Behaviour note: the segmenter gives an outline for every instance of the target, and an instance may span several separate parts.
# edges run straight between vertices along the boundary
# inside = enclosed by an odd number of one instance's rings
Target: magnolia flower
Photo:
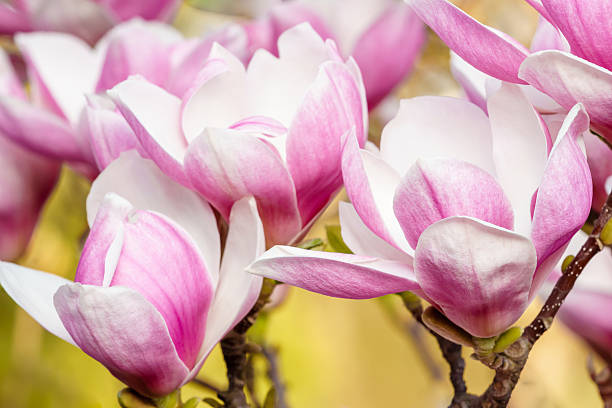
[[[593,258],[586,267],[560,309],[558,315],[562,322],[578,335],[599,351],[612,356],[612,320],[609,315],[612,302],[612,254],[608,248]],[[571,241],[565,255],[576,255],[588,237],[585,233],[579,231]],[[559,264],[549,280],[550,286],[560,277],[561,268]]]
[[[219,40],[233,47],[243,48],[246,44],[243,30],[235,25],[212,36],[200,39],[186,40],[174,29],[160,23],[147,23],[138,19],[118,26],[109,32],[93,49],[79,39],[68,34],[41,32],[16,35],[15,41],[24,57],[28,70],[31,90],[28,96],[19,86],[13,93],[0,92],[0,131],[16,143],[44,156],[77,164],[87,174],[94,175],[116,157],[120,151],[137,147],[137,141],[129,127],[118,113],[113,112],[114,107],[110,101],[105,101],[93,94],[105,91],[133,74],[138,74],[178,95],[184,93],[201,68],[214,41]]]
[[[245,25],[249,34],[251,51],[264,47],[277,55],[276,43],[278,38],[284,31],[301,22],[309,22],[322,38],[334,39],[345,57],[351,54],[361,69],[366,90],[369,108],[372,109],[400,83],[411,71],[425,41],[425,33],[422,23],[406,4],[392,0],[297,0],[277,3],[266,16]]]
[[[105,170],[94,183],[87,201],[88,217],[91,229],[78,265],[74,282],[46,273],[7,263],[0,263],[0,284],[10,296],[47,330],[81,349],[104,365],[112,374],[143,395],[163,396],[182,386],[196,375],[211,350],[235,324],[243,318],[256,301],[261,285],[261,278],[244,273],[244,267],[264,250],[263,230],[252,198],[244,198],[233,205],[223,260],[219,267],[220,245],[216,219],[208,204],[195,193],[169,180],[149,161],[141,158],[134,152],[126,152]]]
[[[171,19],[180,4],[180,0],[132,0],[128,1],[116,0],[9,0],[0,4],[0,34],[14,34],[18,32],[37,31],[57,31],[69,33],[79,37],[92,44],[114,25],[135,17],[140,17],[147,20],[159,20],[166,21]]]
[[[488,100],[489,118],[478,107],[465,100],[441,97],[423,97],[402,101],[399,113],[383,130],[380,153],[359,149],[354,138],[348,139],[343,154],[343,171],[345,186],[353,205],[341,204],[340,211],[343,238],[355,255],[322,253],[281,246],[271,249],[249,267],[249,271],[323,294],[346,298],[369,298],[411,289],[428,300],[456,324],[475,336],[488,337],[500,334],[519,318],[560,256],[573,234],[580,229],[589,214],[592,192],[589,170],[578,140],[589,127],[588,116],[579,104],[570,111],[554,144],[538,114],[516,86],[506,84]]]
[[[109,92],[136,135],[143,149],[165,173],[177,181],[198,191],[227,219],[233,204],[245,196],[254,196],[257,202],[269,245],[294,242],[325,207],[342,184],[340,162],[343,141],[352,133],[362,146],[367,136],[367,109],[359,70],[352,59],[345,62],[341,59],[332,41],[324,42],[309,25],[301,25],[285,32],[279,39],[279,59],[264,50],[257,51],[246,69],[240,60],[218,44],[214,46],[208,62],[189,91],[180,98],[141,78],[132,78],[118,85]]]

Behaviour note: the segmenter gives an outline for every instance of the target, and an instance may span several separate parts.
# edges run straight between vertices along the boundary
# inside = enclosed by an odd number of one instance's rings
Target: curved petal
[[[598,0],[541,0],[551,19],[561,31],[571,46],[572,53],[612,71],[612,51],[609,46],[612,41],[612,23],[609,18],[612,13],[612,4],[606,1]]]
[[[538,191],[534,210],[532,230],[532,237],[538,256],[538,266],[542,265],[547,259],[567,244],[573,235],[582,227],[590,212],[592,197],[592,181],[585,155],[578,142],[584,132],[589,130],[589,122],[587,114],[582,106],[577,105],[569,113],[561,129],[557,140],[552,150]],[[538,268],[534,277],[534,286],[531,291],[535,293],[554,265],[555,261],[547,268]]]
[[[486,112],[487,108],[487,89],[486,84],[488,80],[494,80],[494,78],[478,70],[471,65],[454,52],[450,51],[450,62],[452,75],[461,86],[468,100],[479,107]]]
[[[53,296],[60,287],[71,282],[59,276],[35,270],[11,263],[5,262],[0,262],[0,284],[10,297],[33,318],[47,330],[56,336],[76,346],[75,342],[62,323],[53,303]]]
[[[86,102],[85,94],[93,92],[98,75],[99,65],[98,59],[95,54],[86,43],[75,37],[67,34],[59,33],[42,32],[36,33],[19,34],[15,37],[15,41],[23,55],[34,78],[30,79],[47,92],[58,106],[67,119],[72,123],[77,123],[80,113]]]
[[[354,136],[349,135],[343,150],[342,165],[343,179],[347,193],[356,211],[367,227],[378,236],[395,247],[409,254],[414,253],[406,240],[399,224],[393,212],[393,198],[395,190],[401,179],[397,172],[383,160],[372,152],[359,148],[357,140]]]
[[[306,223],[322,209],[342,184],[341,168],[340,164],[343,144],[347,137],[356,137],[362,147],[367,136],[363,121],[363,112],[368,109],[362,102],[359,86],[348,68],[339,62],[329,61],[321,65],[317,78],[308,90],[302,103],[298,109],[289,129],[286,148],[287,156],[287,166],[294,181],[302,222]]]
[[[266,252],[256,261],[247,268],[248,272],[276,280],[314,292],[329,296],[352,299],[366,299],[403,291],[419,289],[412,270],[412,265],[393,261],[382,260],[375,258],[344,254],[313,251],[293,247],[277,246]]]
[[[612,135],[612,82],[612,72],[568,53],[554,51],[542,51],[534,54],[527,58],[521,66],[519,73],[520,77],[542,92],[550,96],[567,110],[571,109],[576,103],[582,103],[589,114],[594,125],[610,139]]]
[[[362,71],[370,111],[399,84],[412,70],[415,60],[419,55],[425,40],[425,31],[423,25],[417,15],[405,4],[392,4],[360,37],[351,52]]]
[[[606,182],[612,175],[612,150],[596,136],[589,132],[583,135],[587,154],[587,158],[593,181],[593,199],[592,208],[596,211],[600,211],[606,200],[608,195],[608,191],[606,191]]]
[[[146,152],[167,175],[182,184],[189,185],[183,166],[183,161],[187,148],[187,144],[180,127],[180,119],[181,101],[173,95],[141,78],[135,77],[121,83],[108,92],[134,132]]]
[[[556,27],[549,22],[546,18],[540,17],[537,29],[532,40],[530,51],[535,52],[545,50],[551,50],[551,49],[570,52],[570,47],[566,40]]]
[[[415,249],[421,234],[431,225],[444,218],[455,216],[467,216],[511,230],[513,226],[513,213],[511,204],[501,187],[489,173],[471,164],[453,159],[435,159],[423,160],[419,159],[403,178],[396,190],[394,198],[394,212],[410,245]]]
[[[251,309],[257,300],[260,292],[262,281],[261,277],[249,274],[245,270],[247,266],[265,251],[265,240],[263,226],[259,218],[255,201],[252,197],[245,197],[235,203],[232,209],[229,222],[229,228],[221,270],[219,284],[215,292],[215,296],[209,312],[206,328],[206,336],[200,352],[200,362],[192,372],[192,376],[196,374],[204,360],[214,347]]]
[[[494,77],[508,82],[519,83],[524,83],[517,75],[520,64],[528,54],[527,50],[508,36],[478,22],[457,7],[445,0],[407,0],[408,3],[427,25],[431,27],[450,48],[477,69]]]
[[[519,318],[528,305],[528,296],[537,260],[534,247],[530,240],[523,236],[478,220],[464,217],[451,217],[435,223],[422,233],[415,253],[415,274],[425,294],[436,303],[448,318],[471,334],[478,337],[489,337],[500,334]]]
[[[156,396],[164,396],[178,388],[188,373],[188,369],[179,357],[162,316],[141,294],[129,288],[121,287],[102,288],[88,285],[74,284],[62,286],[57,292],[54,298],[55,307],[64,325],[81,349],[104,365],[116,377],[143,395]]]
[[[492,154],[491,132],[488,118],[484,112],[475,105],[467,101],[455,98],[431,96],[424,96],[400,101],[400,108],[395,118],[386,125],[381,136],[381,156],[403,176],[418,158],[443,157],[453,158],[469,162],[495,175]]]
[[[186,171],[195,189],[211,202],[227,220],[233,203],[246,196],[254,196],[257,202],[266,234],[268,245],[290,242],[300,229],[302,224],[298,210],[293,182],[282,160],[273,147],[260,139],[255,135],[234,130],[208,129],[190,145],[185,161]]]
[[[165,215],[183,227],[196,242],[206,263],[207,269],[217,282],[220,257],[220,243],[216,220],[211,207],[194,192],[174,182],[161,172],[153,162],[142,158],[134,151],[123,153],[102,172],[93,183],[87,199],[87,212],[89,225],[93,226],[96,215],[107,193],[113,192],[127,199],[134,207],[138,209],[155,211]]]
[[[529,102],[520,88],[512,84],[504,83],[500,89],[488,98],[488,109],[493,138],[493,153],[498,181],[508,196],[515,214],[515,231],[528,236],[531,229],[531,214],[530,209],[531,199],[541,182],[548,155],[548,141],[550,137],[539,115]]]
[[[368,228],[361,219],[352,205],[346,202],[339,202],[339,216],[340,220],[342,237],[347,246],[357,255],[368,256],[411,264],[413,260],[412,256],[396,248],[377,235]]]

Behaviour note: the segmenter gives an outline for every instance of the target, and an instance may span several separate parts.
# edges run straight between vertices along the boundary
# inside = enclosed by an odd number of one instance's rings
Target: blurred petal
[[[600,211],[606,201],[608,194],[606,190],[606,182],[612,175],[612,150],[596,136],[589,132],[584,134],[584,140],[587,154],[587,158],[593,181],[593,199],[592,208],[596,211]]]
[[[277,246],[266,252],[256,261],[247,268],[248,272],[276,280],[314,292],[335,297],[354,299],[365,299],[408,290],[418,290],[419,286],[415,280],[411,264],[382,260],[375,258],[354,255],[312,251],[293,247]]]
[[[488,80],[495,80],[492,77],[478,70],[464,60],[458,55],[451,51],[450,56],[451,71],[453,76],[463,89],[468,100],[482,109],[486,112],[487,106],[486,107],[487,93],[486,84]]]
[[[121,83],[108,92],[134,132],[146,152],[167,175],[184,185],[189,185],[183,166],[183,161],[187,147],[187,143],[180,129],[180,119],[181,101],[173,95],[141,78],[135,77]]]
[[[298,210],[293,182],[282,160],[273,147],[260,139],[256,135],[233,130],[208,129],[190,145],[185,161],[186,171],[195,189],[213,204],[227,220],[233,204],[241,198],[252,195],[256,199],[266,234],[268,245],[279,243],[288,243],[301,229],[301,222]]]
[[[92,226],[107,193],[113,192],[128,200],[134,207],[138,209],[155,211],[165,215],[183,227],[196,242],[207,265],[207,269],[217,282],[220,257],[220,245],[216,219],[209,205],[196,193],[174,182],[164,174],[158,168],[152,161],[141,158],[135,151],[124,153],[101,173],[93,183],[87,199],[87,212],[89,225]]]
[[[494,77],[505,81],[517,83],[525,83],[516,76],[520,65],[529,52],[517,42],[506,35],[480,23],[457,7],[445,0],[407,0],[408,3],[427,25],[431,27],[450,48],[477,69]]]
[[[540,17],[537,29],[532,40],[530,51],[535,52],[545,50],[557,50],[569,52],[570,51],[570,47],[566,40],[556,27],[552,25],[549,21],[542,17]]]
[[[453,158],[469,162],[495,175],[494,166],[491,155],[492,147],[490,124],[486,114],[475,105],[467,101],[455,98],[432,96],[424,96],[401,101],[399,111],[395,118],[386,125],[381,136],[381,154],[385,161],[395,168],[402,177],[418,158],[443,157]]]
[[[531,199],[540,184],[548,156],[548,137],[547,130],[540,117],[518,86],[504,83],[499,91],[490,96],[488,100],[488,109],[493,138],[493,153],[498,181],[509,198],[515,214],[515,231],[528,236],[531,229],[531,214],[530,209]]]
[[[143,0],[137,1],[111,0],[98,0],[97,2],[102,4],[111,11],[116,18],[120,20],[128,20],[134,17],[141,17],[148,20],[169,20],[174,14],[181,2],[177,0]]]
[[[47,330],[56,336],[74,345],[74,341],[62,323],[53,303],[53,296],[60,287],[71,282],[59,276],[35,270],[7,262],[0,262],[0,284],[9,296],[22,308]]]
[[[352,50],[352,54],[362,71],[364,83],[367,93],[369,110],[373,109],[411,71],[425,41],[425,31],[423,25],[417,15],[405,4],[392,4],[361,36]]]
[[[471,334],[478,337],[489,337],[500,334],[519,318],[528,305],[528,297],[532,276],[536,266],[536,252],[529,238],[478,220],[464,217],[451,217],[433,224],[421,234],[415,255],[415,273],[424,293],[435,302],[448,318]]]
[[[394,212],[411,246],[416,249],[421,234],[431,225],[444,218],[455,216],[467,216],[511,230],[513,226],[513,212],[510,202],[499,184],[489,173],[471,164],[453,159],[430,159],[428,160],[418,160],[403,178],[396,190],[394,198]]]
[[[536,293],[539,287],[557,261],[551,260],[543,267],[545,261],[553,255],[560,257],[563,253],[558,251],[565,246],[576,232],[582,227],[590,212],[592,197],[592,181],[585,155],[578,142],[584,132],[588,131],[589,127],[588,115],[582,106],[577,105],[569,112],[549,157],[537,195],[533,218],[532,237],[538,256],[538,269],[535,273],[532,294]]]
[[[102,288],[88,285],[75,284],[62,286],[55,295],[54,302],[62,322],[77,344],[89,355],[100,362],[117,378],[144,395],[163,396],[178,388],[188,373],[188,369],[179,357],[162,316],[141,294],[129,288],[123,287]]]
[[[568,111],[577,103],[582,103],[589,114],[594,126],[601,129],[607,137],[612,137],[612,85],[612,72],[570,54],[558,51],[541,51],[527,58],[522,65],[519,73],[520,77],[541,91],[550,96]]]

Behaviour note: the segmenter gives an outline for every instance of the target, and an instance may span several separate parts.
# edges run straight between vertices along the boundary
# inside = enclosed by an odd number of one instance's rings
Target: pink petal
[[[476,105],[486,112],[487,106],[486,107],[487,91],[486,85],[487,81],[496,80],[488,75],[478,70],[468,63],[455,53],[451,51],[450,56],[451,71],[454,78],[462,87],[466,97],[469,101]]]
[[[502,188],[489,173],[471,164],[453,159],[441,159],[418,160],[403,178],[396,190],[394,201],[394,212],[411,246],[416,249],[421,234],[431,225],[442,219],[454,216],[467,216],[511,230],[513,226],[513,213],[511,205]]]
[[[558,316],[562,322],[579,336],[605,350],[612,350],[612,320],[609,312],[612,307],[612,296],[607,293],[600,293],[591,291],[573,290],[566,299],[562,307],[559,312]]]
[[[371,111],[397,85],[410,73],[425,41],[425,30],[418,16],[406,4],[393,4],[361,35],[354,48],[352,54],[362,71],[368,98],[368,106]]]
[[[163,396],[177,389],[188,374],[188,369],[178,355],[163,317],[141,294],[129,288],[123,287],[102,288],[86,285],[75,284],[62,286],[57,292],[54,298],[55,307],[64,325],[78,346],[89,355],[100,362],[116,377],[142,394],[152,396]]]
[[[542,0],[524,0],[528,3],[535,9],[538,13],[549,21],[553,21],[551,17],[546,9],[542,3]]]
[[[542,0],[543,5],[554,23],[561,31],[571,46],[572,53],[612,71],[612,51],[609,46],[612,41],[612,24],[609,17],[612,13],[612,6],[608,1],[596,0],[589,1],[579,0]]]
[[[515,231],[528,236],[531,229],[531,216],[530,209],[531,199],[540,184],[548,156],[548,141],[550,137],[540,117],[519,87],[505,82],[500,89],[488,98],[488,109],[493,137],[493,154],[498,182],[508,196],[515,214]]]
[[[170,20],[177,10],[180,4],[179,0],[138,0],[134,1],[114,0],[95,0],[99,3],[103,5],[112,12],[113,16],[120,20],[128,20],[135,17],[141,17],[147,20],[160,20],[165,21]]]
[[[216,283],[218,276],[220,257],[220,245],[216,219],[210,206],[196,193],[171,180],[151,161],[141,158],[135,151],[122,153],[120,157],[108,166],[94,181],[87,199],[87,212],[89,225],[93,226],[97,214],[104,206],[105,196],[109,193],[115,193],[128,200],[135,208],[143,210],[151,210],[165,215],[185,229],[197,243],[209,271]]]
[[[400,101],[400,108],[395,118],[386,125],[381,136],[381,154],[385,161],[395,168],[403,176],[418,158],[443,157],[454,158],[471,163],[494,175],[494,166],[492,158],[491,132],[488,117],[479,107],[467,101],[455,98],[432,96],[424,96]],[[444,117],[443,122],[439,117]]]
[[[464,217],[451,217],[435,223],[423,232],[419,240],[415,255],[415,273],[424,293],[435,302],[448,318],[471,334],[478,337],[490,337],[500,334],[519,318],[528,305],[528,297],[532,276],[536,266],[536,254],[532,242],[523,236],[478,220]]]
[[[593,181],[593,199],[592,208],[596,211],[600,211],[603,206],[608,195],[606,188],[606,182],[612,175],[612,150],[594,135],[590,133],[584,133],[584,140],[586,148],[587,158]]]
[[[16,264],[5,262],[0,262],[0,284],[9,296],[35,320],[47,330],[56,336],[74,345],[74,341],[64,326],[53,304],[53,296],[59,288],[71,282],[59,276],[27,268]]]
[[[344,254],[313,251],[293,247],[277,246],[266,252],[256,261],[247,268],[248,272],[276,280],[314,292],[335,297],[354,299],[365,299],[403,291],[419,289],[413,274],[412,265],[393,261],[388,261],[375,258]]]
[[[589,114],[593,125],[607,136],[612,138],[612,97],[612,72],[570,54],[554,50],[538,52],[526,59],[519,72],[520,77],[538,89],[551,97],[568,111],[577,103],[582,103]]]
[[[227,220],[233,204],[241,198],[252,195],[257,201],[266,234],[268,245],[291,242],[292,238],[299,232],[302,224],[298,210],[293,182],[282,160],[274,148],[270,146],[255,135],[233,130],[208,129],[190,145],[185,161],[186,171],[195,189],[211,202]]]
[[[11,35],[17,32],[31,31],[31,24],[23,10],[19,10],[9,3],[2,3],[0,6],[0,33]]]
[[[166,174],[183,185],[189,185],[183,166],[183,160],[187,148],[187,144],[180,127],[180,121],[181,101],[173,95],[141,78],[136,77],[124,81],[108,92],[134,132],[143,148],[147,153]]]
[[[27,98],[23,85],[14,68],[10,58],[6,51],[0,49],[0,89],[2,90],[2,94],[12,96],[23,100],[27,100]],[[0,11],[2,6],[0,4]]]
[[[340,162],[345,137],[356,137],[362,147],[367,136],[363,121],[363,112],[368,109],[362,102],[359,87],[351,73],[343,64],[329,61],[322,64],[316,80],[309,89],[290,126],[287,141],[287,165],[295,184],[300,211],[303,223],[307,222],[324,207],[342,184]]]
[[[570,47],[566,40],[556,27],[543,17],[540,17],[537,29],[532,40],[530,51],[535,52],[545,50],[551,50],[570,51]]]
[[[526,49],[506,35],[490,28],[478,22],[457,7],[445,0],[408,0],[408,3],[426,24],[430,26],[451,49],[476,68],[481,71],[501,80],[517,83],[525,83],[516,76],[520,65],[528,53]]]
[[[578,144],[578,140],[584,132],[589,131],[589,122],[588,117],[582,106],[578,105],[570,111],[567,117],[551,152],[538,192],[533,216],[532,237],[538,256],[538,269],[534,277],[532,293],[535,293],[554,265],[556,260],[545,263],[550,256],[560,257],[563,253],[558,251],[565,246],[576,232],[582,227],[590,212],[592,197],[592,181],[585,155]]]

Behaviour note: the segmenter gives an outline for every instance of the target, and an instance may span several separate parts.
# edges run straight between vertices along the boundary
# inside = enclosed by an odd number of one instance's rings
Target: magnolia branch
[[[545,303],[536,317],[526,329],[521,337],[504,351],[499,357],[495,376],[493,382],[481,397],[479,403],[471,406],[481,406],[487,408],[506,407],[527,361],[528,356],[533,346],[542,335],[548,330],[561,306],[573,287],[577,279],[590,260],[605,247],[601,239],[601,234],[605,226],[612,218],[612,192],[608,198],[599,216],[594,223],[594,228],[591,234],[579,252],[563,272]]]

